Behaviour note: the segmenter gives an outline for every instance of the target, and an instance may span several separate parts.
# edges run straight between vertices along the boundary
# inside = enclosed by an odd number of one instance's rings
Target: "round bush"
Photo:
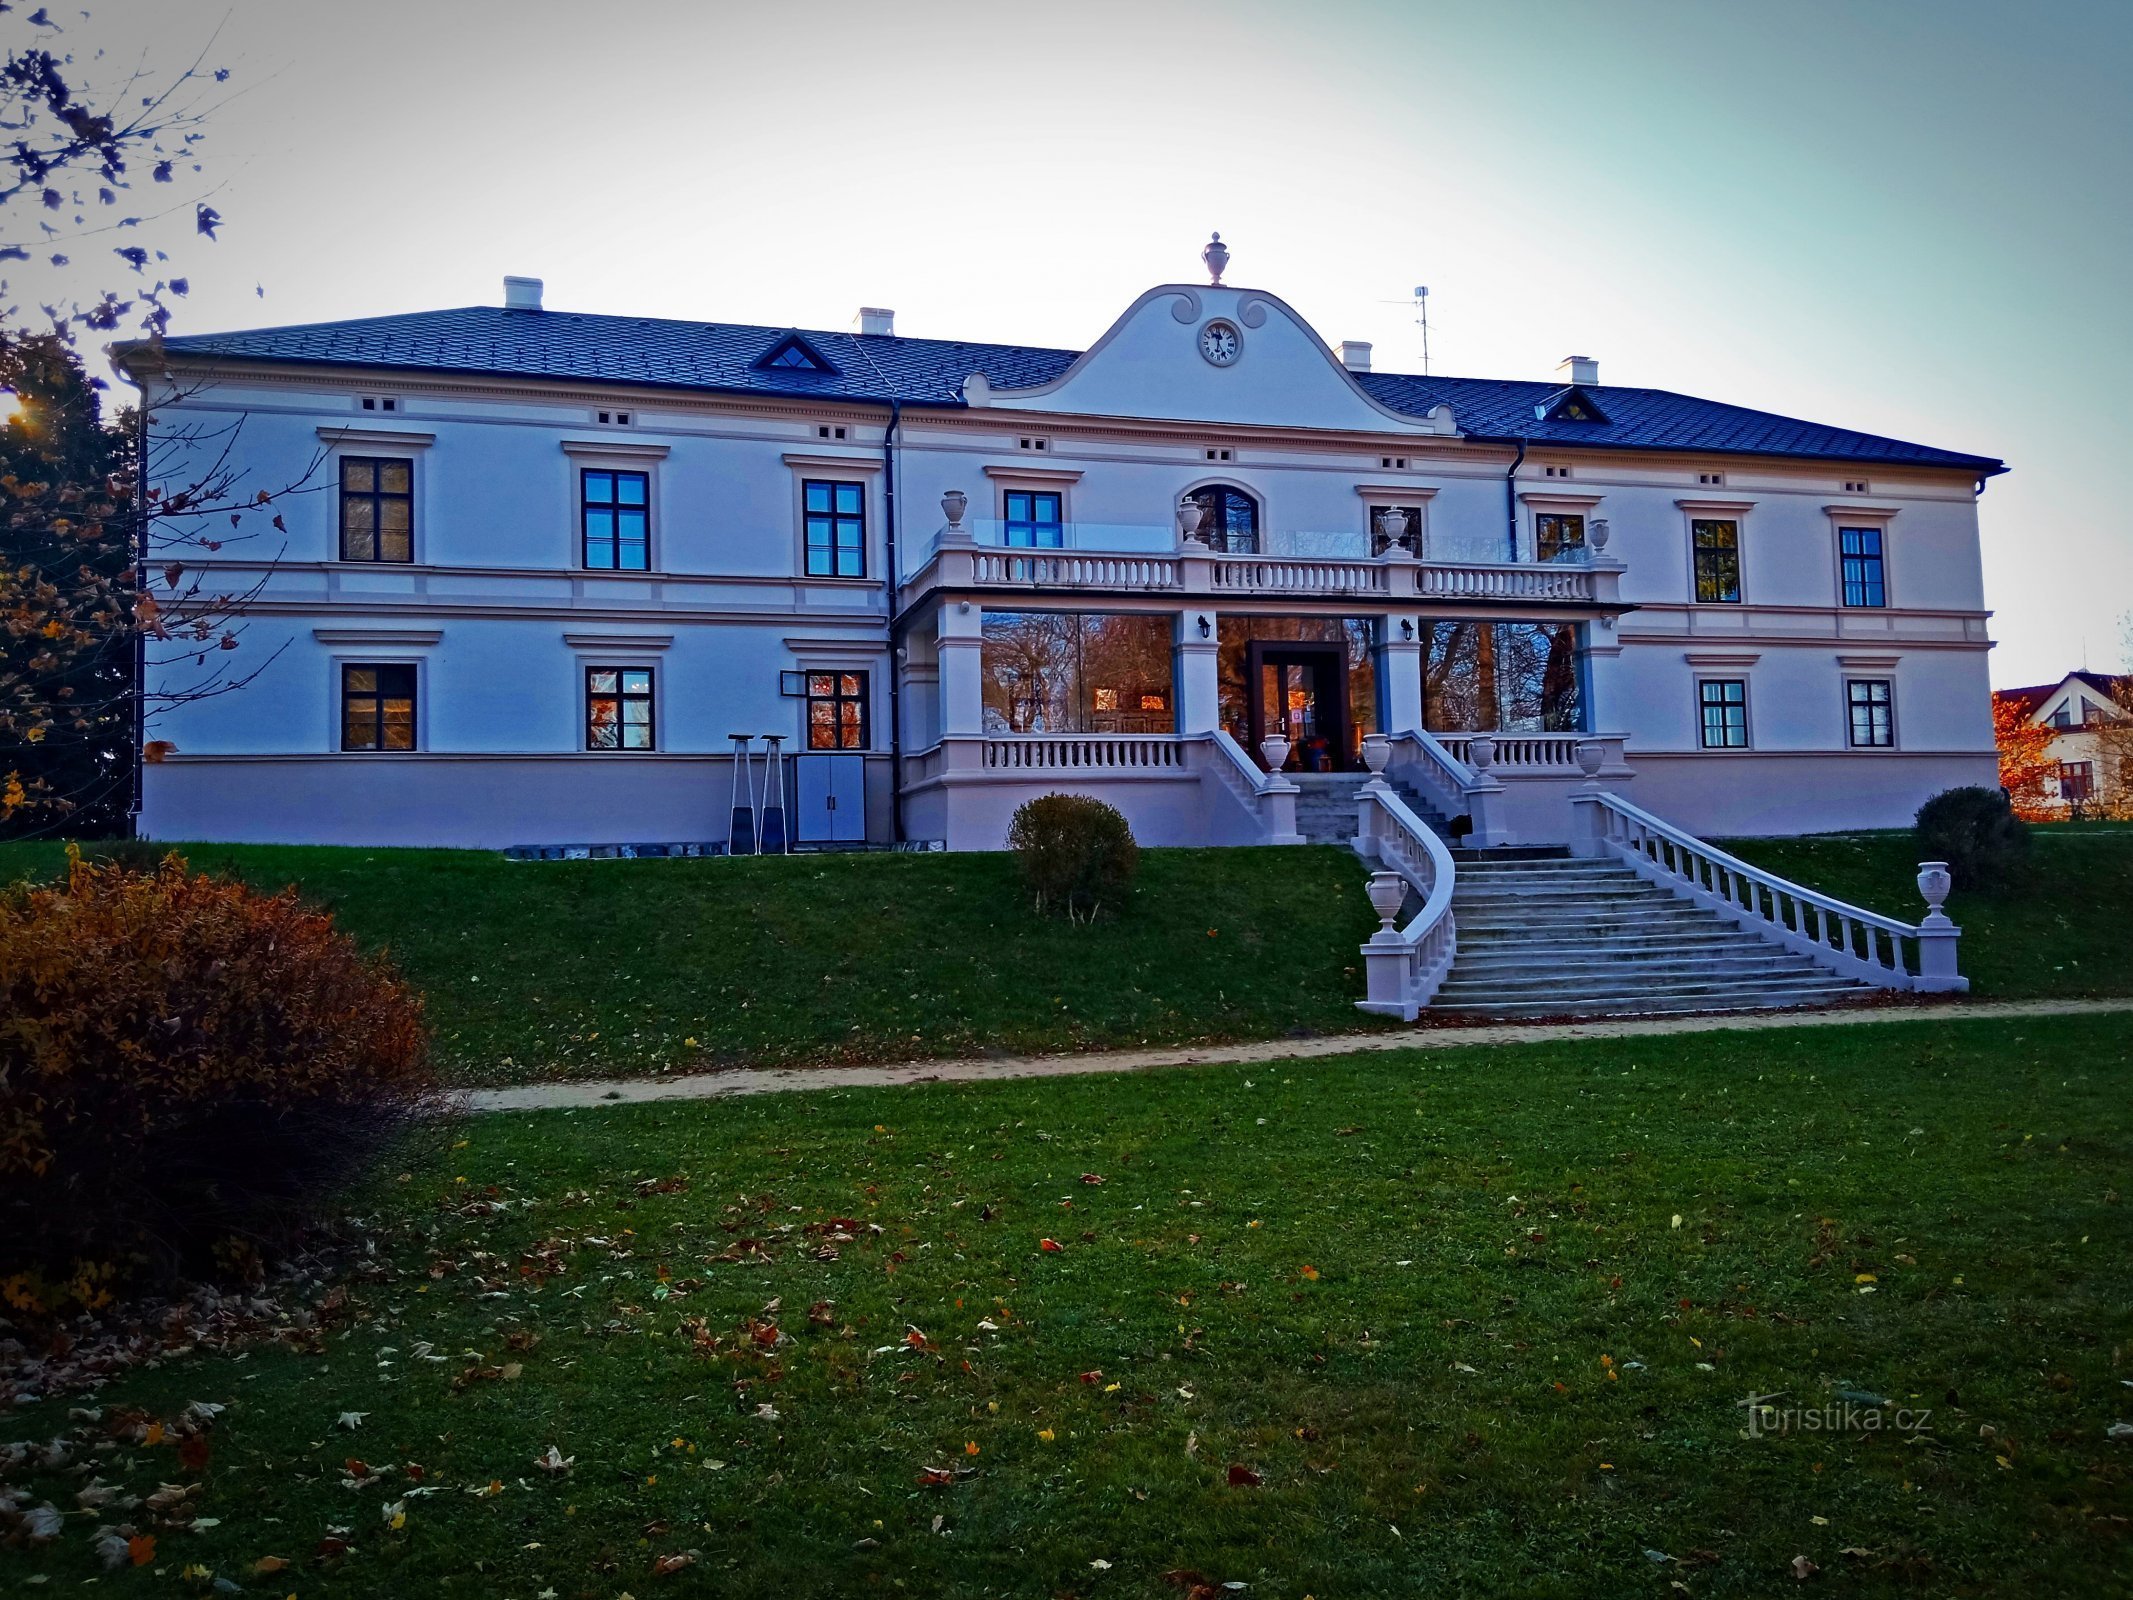
[[[56,1310],[69,1298],[93,1303],[112,1282],[255,1261],[293,1242],[334,1190],[360,1171],[435,1089],[420,999],[381,958],[367,956],[291,890],[264,896],[239,883],[192,874],[175,855],[144,872],[129,862],[90,864],[72,850],[66,883],[0,892],[0,1277],[17,1308]]]
[[[1947,861],[1957,886],[1968,889],[1989,888],[2009,881],[2025,864],[2030,841],[2028,826],[2014,815],[2006,794],[2002,790],[1974,786],[1949,789],[1927,800],[1915,816],[1915,836],[1922,859]]]
[[[1007,836],[1039,912],[1063,912],[1072,920],[1094,918],[1105,905],[1117,907],[1129,892],[1138,864],[1138,848],[1126,820],[1116,809],[1089,796],[1054,793],[1025,802],[1015,813]]]

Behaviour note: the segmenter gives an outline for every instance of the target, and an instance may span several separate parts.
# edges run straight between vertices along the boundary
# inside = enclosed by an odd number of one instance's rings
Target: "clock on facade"
[[[1241,353],[1241,337],[1235,326],[1225,320],[1213,320],[1204,325],[1199,336],[1199,346],[1204,359],[1217,366],[1227,366],[1234,363]]]

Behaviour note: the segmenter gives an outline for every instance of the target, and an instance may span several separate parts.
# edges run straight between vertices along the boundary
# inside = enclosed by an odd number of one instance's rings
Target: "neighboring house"
[[[286,549],[227,548],[208,581],[257,594],[242,647],[262,670],[241,692],[177,707],[156,730],[176,750],[145,773],[142,830],[155,838],[484,846],[725,839],[735,734],[784,736],[800,838],[997,848],[1021,799],[1062,788],[1118,803],[1146,844],[1238,843],[1297,836],[1259,768],[1355,773],[1370,733],[1425,734],[1438,773],[1494,793],[1490,840],[1560,840],[1583,744],[1603,781],[1667,820],[1708,836],[1902,825],[1932,792],[1995,779],[1976,497],[2001,462],[1650,389],[1604,385],[1584,357],[1543,382],[1373,372],[1367,344],[1331,349],[1279,298],[1217,283],[1152,288],[1084,352],[896,336],[888,311],[864,310],[850,334],[547,311],[536,280],[506,279],[505,304],[167,340],[118,351],[165,433],[192,424],[266,485],[313,477],[285,509]]]
[[[2121,814],[2133,809],[2133,714],[2126,708],[2133,703],[2133,674],[2111,675],[2076,670],[2057,683],[1996,691],[1995,699],[2013,705],[2031,723],[2054,731],[2043,755],[2052,766],[2045,778],[2044,806],[2055,815]]]

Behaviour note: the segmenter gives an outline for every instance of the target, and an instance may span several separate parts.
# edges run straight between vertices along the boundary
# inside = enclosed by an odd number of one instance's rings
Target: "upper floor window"
[[[586,672],[587,694],[587,725],[586,748],[591,751],[648,751],[654,749],[653,676],[651,668],[589,667]]]
[[[1007,546],[1057,549],[1063,546],[1062,496],[1055,492],[1008,491],[1005,495],[1004,539]]]
[[[2072,727],[2073,723],[2072,713],[2068,704],[2062,704],[2052,714],[2049,720],[2052,727],[2056,729],[2067,729]]]
[[[846,671],[808,672],[805,677],[806,745],[809,750],[864,750],[868,742],[867,701],[868,673]]]
[[[1585,518],[1579,514],[1541,514],[1536,517],[1536,560],[1546,562],[1581,553],[1585,547]]]
[[[1696,518],[1692,523],[1695,599],[1699,603],[1738,603],[1741,599],[1739,543],[1739,525],[1735,520]]]
[[[340,543],[341,559],[349,561],[412,562],[412,462],[405,458],[345,456],[341,457]]]
[[[587,468],[581,471],[581,511],[584,567],[597,570],[649,571],[649,474],[642,472]]]
[[[805,521],[805,572],[810,576],[865,577],[865,492],[863,484],[807,479],[803,485]]]
[[[1888,680],[1874,679],[1847,679],[1846,690],[1850,745],[1862,748],[1883,748],[1893,746],[1892,687]]]
[[[1242,490],[1226,485],[1213,485],[1193,491],[1189,497],[1203,512],[1199,535],[1213,550],[1255,555],[1259,549],[1258,503]]]
[[[1842,604],[1847,607],[1881,608],[1886,605],[1883,547],[1883,531],[1878,528],[1840,528],[1839,533],[1842,594]]]
[[[1747,747],[1746,682],[1740,679],[1705,679],[1698,682],[1701,746],[1707,749],[1735,749]]]
[[[412,664],[344,664],[341,670],[341,750],[350,752],[411,751],[415,748],[415,715],[418,669]]]

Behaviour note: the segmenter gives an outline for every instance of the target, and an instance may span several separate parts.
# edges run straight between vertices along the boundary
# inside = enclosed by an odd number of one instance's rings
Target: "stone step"
[[[1663,906],[1642,906],[1599,912],[1590,910],[1573,915],[1545,917],[1492,908],[1463,907],[1455,903],[1454,912],[1463,931],[1473,933],[1534,930],[1545,931],[1559,944],[1573,945],[1614,932],[1642,932],[1711,927],[1717,919],[1699,916],[1693,909],[1684,910]]]
[[[1697,1014],[1820,1006],[1860,997],[1870,991],[1858,986],[1835,985],[1823,990],[1804,989],[1772,993],[1750,990],[1724,995],[1701,994],[1681,995],[1647,993],[1630,996],[1565,995],[1557,998],[1492,1004],[1481,1000],[1448,1001],[1441,995],[1432,1001],[1431,1010],[1507,1019],[1570,1016],[1598,1017]]]
[[[1805,960],[1780,953],[1765,958],[1751,954],[1712,960],[1598,960],[1565,958],[1560,964],[1538,971],[1512,963],[1482,964],[1459,960],[1446,978],[1445,990],[1485,990],[1511,999],[1527,993],[1539,995],[1570,989],[1621,990],[1699,985],[1706,982],[1721,986],[1804,982],[1814,984],[1845,981]]]
[[[1717,955],[1742,950],[1782,950],[1779,946],[1745,931],[1729,932],[1699,928],[1656,928],[1566,942],[1557,931],[1542,929],[1476,928],[1459,919],[1461,953],[1518,955],[1522,960],[1535,961],[1571,955],[1581,951],[1660,951]]]

